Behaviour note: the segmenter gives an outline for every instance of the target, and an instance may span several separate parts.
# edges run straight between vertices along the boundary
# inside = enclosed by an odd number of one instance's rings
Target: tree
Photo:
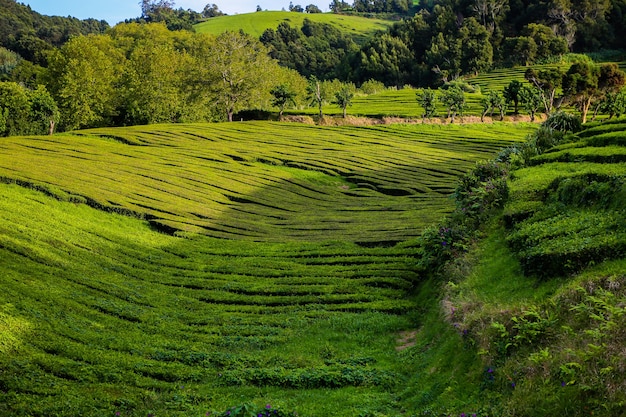
[[[567,97],[571,99],[578,107],[581,113],[582,123],[586,123],[589,110],[594,100],[599,101],[609,92],[614,92],[619,91],[626,82],[626,74],[618,68],[617,64],[605,64],[598,66],[590,61],[580,61],[573,64],[565,75],[563,82],[563,88]]]
[[[472,74],[476,75],[481,72],[487,71],[493,65],[493,48],[490,41],[490,33],[474,19],[471,17],[464,20],[463,24],[459,32],[458,38],[462,44],[461,53],[461,71],[467,74]]]
[[[508,6],[509,0],[476,0],[472,8],[472,9],[477,15],[482,25],[491,33],[493,33],[499,21],[508,10]]]
[[[20,63],[21,57],[16,53],[3,47],[0,47],[0,81],[4,80],[9,79],[11,73],[18,65]]]
[[[568,52],[568,46],[567,42],[564,38],[557,36],[551,28],[545,25],[536,23],[530,23],[525,26],[521,32],[522,35],[533,39],[536,49],[536,58],[540,60],[562,55]]]
[[[364,81],[373,78],[383,82],[388,86],[396,86],[400,87],[409,82],[412,70],[413,62],[412,54],[404,42],[400,39],[387,34],[383,34],[372,39],[363,47],[358,55],[354,71],[357,80]]]
[[[504,114],[506,109],[506,100],[500,92],[493,90],[491,90],[487,96],[482,98],[481,102],[483,110],[481,114],[481,121],[484,122],[484,118],[487,113],[491,113],[490,115],[492,118],[494,110],[498,110],[500,117],[501,122],[504,118]]]
[[[506,100],[500,92],[493,90],[489,94],[489,98],[491,109],[498,111],[500,116],[500,121],[504,120],[505,110],[506,112]]]
[[[566,95],[569,98],[576,104],[581,113],[582,123],[586,123],[587,115],[593,99],[598,91],[598,84],[600,76],[600,68],[591,62],[587,61],[579,61],[572,65],[566,74],[563,80],[563,88]]]
[[[334,13],[340,13],[351,8],[350,4],[340,0],[332,0],[332,2],[329,6],[329,9]]]
[[[203,18],[210,18],[219,16],[223,16],[224,14],[219,8],[216,4],[207,4],[204,8],[202,14]]]
[[[0,130],[0,136],[10,136],[28,134],[28,130],[30,113],[30,106],[28,94],[26,89],[18,84],[13,82],[0,82],[0,115],[2,119],[2,130]]]
[[[47,75],[49,88],[61,112],[61,124],[65,130],[69,130],[106,125],[110,125],[115,113],[119,96],[118,88],[121,72],[121,68],[124,57],[115,47],[111,38],[105,35],[90,35],[76,37],[67,42],[63,47],[51,56]]]
[[[141,5],[142,17],[148,20],[154,20],[156,16],[164,12],[173,10],[175,3],[174,1],[166,0],[141,0],[140,5]]]
[[[354,96],[355,88],[354,84],[344,84],[339,91],[335,93],[335,98],[332,103],[338,105],[342,110],[343,118],[346,118],[347,114],[347,107],[352,105],[352,100]]]
[[[271,74],[275,69],[277,64],[269,58],[267,50],[261,43],[248,35],[241,32],[226,31],[217,37],[214,44],[210,49],[206,64],[210,74],[207,79],[219,105],[223,109],[228,121],[233,121],[234,112],[259,104],[262,98],[263,93],[268,94]],[[210,82],[214,78],[217,82]]]
[[[312,14],[317,13],[322,13],[322,11],[319,7],[314,4],[309,4],[311,5],[307,5],[305,9],[306,13]]]
[[[322,82],[313,76],[309,79],[309,83],[307,87],[307,93],[310,100],[311,105],[317,105],[319,112],[319,118],[322,119],[323,115],[322,107],[326,99],[325,91],[322,87]]]
[[[38,86],[36,90],[29,92],[30,107],[29,118],[31,132],[35,134],[47,134],[52,135],[59,120],[60,114],[57,104],[44,86]]]
[[[520,94],[523,87],[523,83],[517,80],[513,80],[503,89],[503,95],[506,100],[514,105],[514,114],[519,114],[519,104],[521,99]]]
[[[416,94],[416,98],[417,100],[424,110],[424,113],[422,114],[423,122],[424,123],[426,118],[430,118],[435,115],[436,107],[436,92],[429,88],[419,90]]]
[[[450,85],[447,89],[443,89],[439,97],[440,101],[446,106],[448,114],[447,117],[451,119],[451,123],[454,123],[455,117],[458,112],[462,116],[466,104],[465,99],[465,95],[462,89],[457,85]]]
[[[450,35],[445,36],[441,31],[431,38],[431,47],[425,54],[425,62],[441,79],[445,83],[455,79],[459,77],[461,72],[461,52],[462,46],[461,41],[454,36]]]
[[[164,42],[157,42],[143,41],[133,49],[126,63],[122,79],[123,91],[123,99],[124,123],[131,124],[173,123],[178,121],[183,108],[183,98],[181,94],[183,67],[186,59],[185,55],[176,51],[171,44]]]
[[[531,122],[535,122],[535,115],[539,108],[543,103],[542,96],[542,92],[535,87],[529,86],[523,86],[520,92],[520,101],[525,109],[531,117]]]
[[[291,90],[289,86],[285,84],[281,84],[269,90],[273,97],[272,102],[273,106],[279,107],[279,119],[282,118],[284,110],[286,105],[290,103],[295,105],[295,99],[296,95],[295,91]]]
[[[609,116],[609,120],[615,116],[619,117],[626,112],[626,92],[622,91],[617,92],[608,92],[602,101],[601,110]]]
[[[508,63],[512,65],[520,65],[527,66],[534,63],[537,58],[537,53],[538,47],[534,39],[528,36],[520,36],[516,37],[506,38],[504,42],[505,60]]]
[[[542,102],[544,106],[546,115],[550,115],[554,109],[557,91],[561,88],[565,74],[561,70],[556,68],[543,70],[537,70],[530,67],[525,73],[525,77],[527,81],[540,91]]]

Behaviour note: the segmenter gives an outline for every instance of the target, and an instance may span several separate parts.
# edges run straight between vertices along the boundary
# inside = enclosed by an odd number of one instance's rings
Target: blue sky
[[[35,11],[45,15],[72,16],[80,19],[93,18],[100,20],[105,20],[112,26],[126,19],[141,16],[139,0],[45,0],[18,0],[18,2],[29,5]],[[201,12],[207,4],[216,4],[225,14],[238,14],[254,12],[258,4],[265,10],[275,10],[288,9],[290,0],[227,0],[223,1],[217,0],[175,0],[175,8],[190,9]],[[322,10],[327,11],[327,5],[331,2],[327,0],[317,1],[313,0],[299,1],[292,0],[294,5],[300,4],[304,7],[309,4],[317,4]]]

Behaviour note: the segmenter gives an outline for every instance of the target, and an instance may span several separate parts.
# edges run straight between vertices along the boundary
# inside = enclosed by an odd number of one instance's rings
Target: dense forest
[[[283,110],[286,103],[303,106],[313,103],[319,105],[334,98],[345,109],[353,89],[372,81],[393,87],[441,87],[461,78],[500,67],[557,62],[568,52],[593,52],[624,47],[626,2],[622,0],[535,0],[528,2],[513,0],[449,0],[425,1],[415,5],[404,0],[332,2],[333,13],[387,14],[399,20],[386,32],[362,41],[330,25],[307,20],[298,28],[284,22],[255,39],[243,33],[226,33],[217,37],[194,33],[193,24],[223,14],[216,4],[208,4],[201,13],[176,8],[173,1],[142,0],[142,15],[112,28],[104,21],[42,16],[14,0],[0,0],[0,94],[0,135],[43,133],[108,125],[128,125],[164,122],[232,120],[239,111],[277,107]],[[527,78],[540,97],[528,99],[535,102],[565,85],[565,74],[529,73]],[[581,83],[569,80],[570,94],[586,114],[591,103]],[[578,76],[594,84],[616,71],[578,66]],[[312,5],[304,7],[290,3],[289,9],[294,12],[316,13],[320,10]],[[612,93],[621,82],[608,83]],[[516,110],[520,98],[513,94]]]

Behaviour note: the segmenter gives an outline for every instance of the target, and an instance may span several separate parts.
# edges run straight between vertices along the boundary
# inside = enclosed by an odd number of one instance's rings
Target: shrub
[[[381,92],[385,90],[385,86],[382,82],[375,80],[371,79],[367,81],[366,81],[361,85],[360,90],[362,93],[367,95],[374,94]]]
[[[556,131],[563,132],[578,132],[582,126],[580,117],[566,112],[559,111],[551,114],[543,124],[543,126],[547,127]]]

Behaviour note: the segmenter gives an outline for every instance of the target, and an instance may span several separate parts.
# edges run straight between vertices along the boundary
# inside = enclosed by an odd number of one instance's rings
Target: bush
[[[553,130],[561,132],[577,132],[581,130],[582,124],[580,117],[566,112],[559,111],[550,115],[547,119],[542,125]]]
[[[385,86],[382,82],[375,80],[370,79],[362,84],[360,88],[360,90],[362,93],[367,95],[374,94],[381,92],[385,90]]]

